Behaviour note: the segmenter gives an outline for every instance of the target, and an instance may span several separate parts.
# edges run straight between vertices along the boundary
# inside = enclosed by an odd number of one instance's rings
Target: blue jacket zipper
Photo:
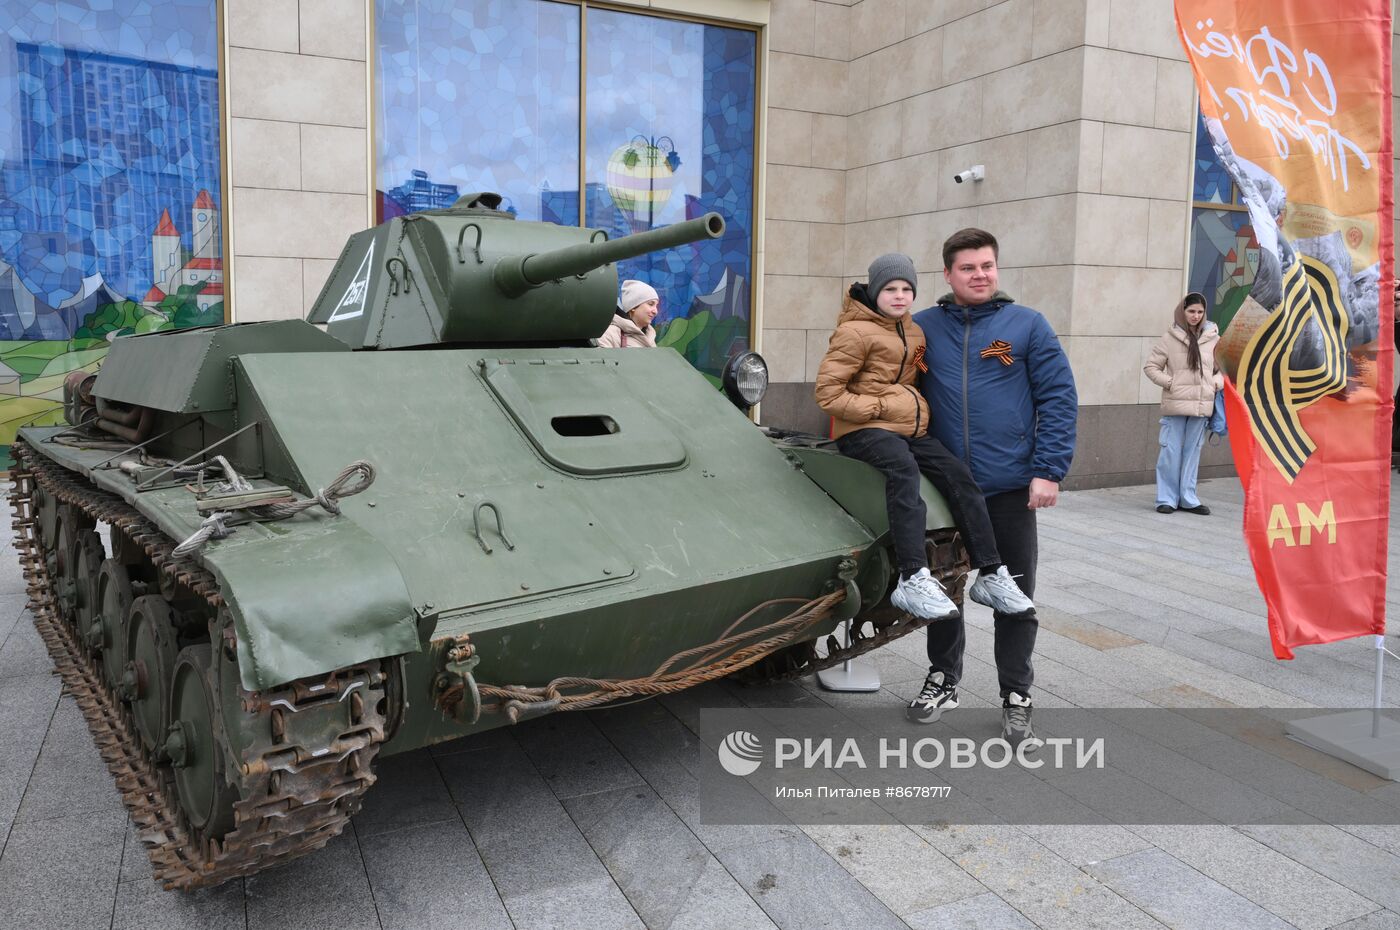
[[[970,429],[968,408],[969,404],[968,392],[969,384],[969,359],[971,322],[970,309],[964,307],[964,336],[962,378],[962,419],[964,438],[964,462],[971,468],[970,443]]]
[[[911,438],[917,438],[921,417],[918,401],[918,393],[908,386],[902,385],[901,381],[903,368],[908,357],[908,346],[903,327],[901,322],[896,322],[896,330],[901,340],[902,348],[902,359],[896,376],[895,383],[903,387],[911,393],[915,400],[916,417],[914,423],[914,428]]]

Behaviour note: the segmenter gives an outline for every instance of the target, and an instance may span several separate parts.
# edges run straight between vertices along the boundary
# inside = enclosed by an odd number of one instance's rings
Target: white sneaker
[[[970,599],[1003,614],[1016,615],[1027,613],[1034,610],[1034,604],[1021,590],[1003,564],[994,574],[983,570],[968,591]]]
[[[951,619],[960,615],[959,607],[946,595],[939,583],[933,578],[928,568],[923,568],[918,572],[900,581],[891,597],[891,603],[896,607],[919,618],[933,620]]]

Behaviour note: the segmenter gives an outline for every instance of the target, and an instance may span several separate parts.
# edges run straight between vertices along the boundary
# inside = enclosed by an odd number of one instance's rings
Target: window
[[[493,191],[504,196],[503,208],[523,219],[578,224],[580,35],[579,8],[565,4],[527,0],[381,0],[377,3],[376,38],[377,218],[382,222],[396,215],[451,206],[462,192]]]
[[[462,192],[492,190],[504,195],[503,207],[523,219],[602,228],[614,237],[671,224],[717,209],[728,224],[724,239],[684,246],[621,263],[618,275],[648,281],[661,295],[657,342],[675,348],[717,384],[726,361],[749,346],[755,176],[756,36],[755,31],[547,0],[377,0],[376,181],[379,219],[451,205]]]

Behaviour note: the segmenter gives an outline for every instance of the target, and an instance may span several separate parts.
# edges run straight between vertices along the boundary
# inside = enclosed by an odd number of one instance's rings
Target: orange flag
[[[1244,533],[1267,610],[1275,655],[1291,659],[1292,647],[1384,632],[1390,465],[1393,269],[1390,0],[1175,0],[1177,22],[1198,86],[1206,133],[1239,192],[1259,248],[1254,280],[1223,333],[1217,357],[1227,375],[1226,406],[1231,446],[1245,492]]]

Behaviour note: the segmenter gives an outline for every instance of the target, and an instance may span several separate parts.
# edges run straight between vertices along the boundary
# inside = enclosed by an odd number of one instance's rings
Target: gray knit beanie
[[[868,293],[872,302],[876,299],[881,290],[893,280],[906,280],[917,295],[917,275],[912,259],[902,253],[887,253],[876,258],[868,267]]]

